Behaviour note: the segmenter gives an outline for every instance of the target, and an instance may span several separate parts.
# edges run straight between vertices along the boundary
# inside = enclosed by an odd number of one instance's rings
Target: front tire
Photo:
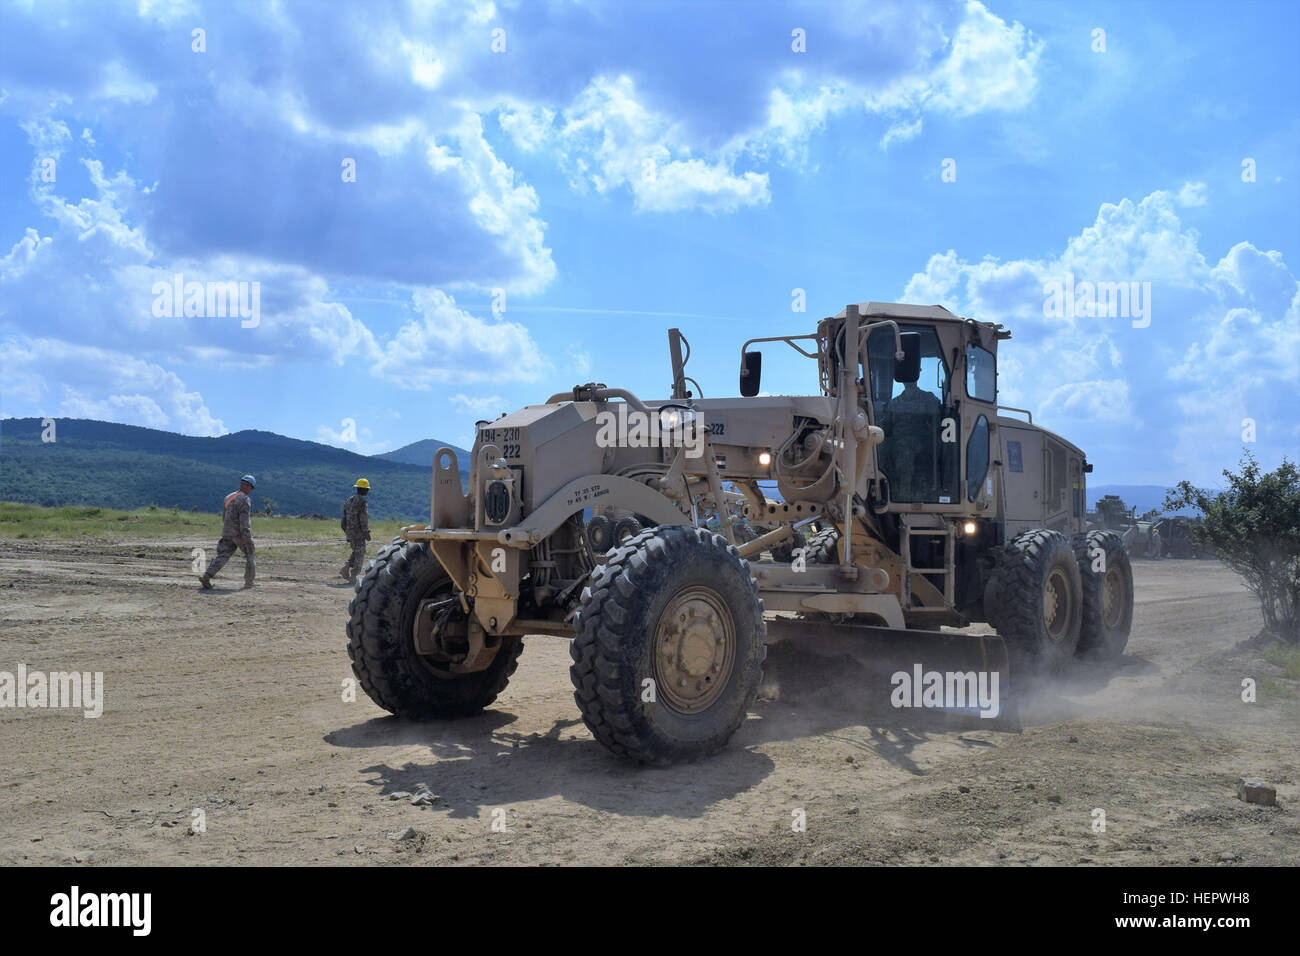
[[[1073,537],[1073,546],[1081,574],[1083,607],[1081,628],[1077,652],[1079,656],[1104,661],[1113,661],[1121,656],[1128,642],[1133,618],[1134,589],[1131,563],[1128,552],[1120,536],[1112,532],[1093,531]]]
[[[1081,576],[1070,541],[1060,532],[1044,529],[1035,529],[1020,533],[1005,547],[997,563],[986,597],[986,618],[1007,641],[1009,657],[1015,669],[1054,674],[1062,672],[1072,660],[1079,642],[1083,606]]]
[[[610,552],[583,593],[571,655],[570,676],[584,721],[596,739],[618,756],[648,764],[663,765],[704,757],[721,749],[740,726],[756,696],[766,652],[762,602],[747,564],[721,535],[688,526],[663,526],[645,531]]]
[[[514,673],[523,645],[520,637],[503,637],[497,653],[485,670],[460,675],[437,665],[434,659],[416,652],[413,627],[417,610],[422,601],[453,594],[452,584],[443,567],[425,544],[402,541],[386,546],[368,566],[349,605],[348,650],[352,668],[362,688],[377,705],[396,716],[414,719],[455,718],[475,715],[494,701]]]

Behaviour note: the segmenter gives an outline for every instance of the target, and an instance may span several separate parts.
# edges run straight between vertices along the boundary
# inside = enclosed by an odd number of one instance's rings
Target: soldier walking
[[[367,497],[370,485],[367,479],[359,478],[355,484],[356,493],[344,502],[341,525],[351,549],[350,556],[341,569],[340,576],[355,584],[356,575],[364,567],[366,543],[370,538],[368,520]]]
[[[224,503],[222,529],[216,555],[200,578],[201,588],[212,589],[212,578],[217,575],[237,549],[242,550],[245,557],[244,588],[254,587],[255,565],[255,552],[251,532],[251,503],[248,495],[255,489],[255,478],[251,475],[244,475],[241,480],[239,490],[227,496]]]

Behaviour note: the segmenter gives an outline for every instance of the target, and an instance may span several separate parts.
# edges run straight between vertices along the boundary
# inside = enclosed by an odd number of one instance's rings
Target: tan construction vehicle
[[[1128,640],[1133,600],[1131,566],[1118,534],[1085,530],[1085,476],[1091,469],[1081,449],[997,403],[997,346],[1011,334],[999,325],[961,318],[940,307],[866,303],[821,320],[815,333],[752,339],[741,347],[740,398],[702,398],[685,371],[680,331],[669,331],[674,386],[669,399],[643,400],[621,388],[589,383],[479,426],[465,495],[455,452],[443,448],[434,457],[430,523],[408,528],[370,564],[351,602],[347,633],[354,672],[371,698],[391,713],[417,719],[473,715],[496,699],[515,669],[525,634],[570,637],[575,700],[592,734],[616,754],[655,765],[700,757],[725,746],[755,699],[769,638],[793,639],[817,627],[881,638],[922,662],[929,654],[957,655],[974,670],[1059,673],[1078,655],[1117,658]],[[817,365],[819,395],[760,397],[761,342],[791,347]],[[595,508],[635,515],[647,528],[600,554],[585,535],[583,514]],[[985,622],[998,636],[941,631]],[[809,532],[806,546],[783,552],[798,532]]]

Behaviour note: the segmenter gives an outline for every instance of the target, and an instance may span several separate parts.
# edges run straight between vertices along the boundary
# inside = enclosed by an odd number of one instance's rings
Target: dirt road
[[[1022,697],[1018,725],[895,711],[882,702],[889,685],[851,662],[814,657],[785,643],[773,647],[764,696],[726,752],[702,764],[653,771],[623,765],[606,753],[582,726],[570,692],[567,641],[552,637],[529,638],[517,675],[490,712],[462,722],[415,724],[388,717],[364,696],[345,700],[349,670],[342,631],[350,589],[332,585],[343,549],[259,541],[260,587],[199,593],[185,542],[96,544],[0,542],[0,670],[103,672],[105,705],[99,719],[68,709],[0,709],[0,864],[479,863],[900,863],[1293,864],[1300,862],[1299,689],[1243,642],[1261,627],[1256,601],[1230,572],[1213,562],[1138,562],[1135,568],[1138,607],[1129,652],[1115,669],[1085,669],[1069,682]],[[1280,808],[1248,805],[1234,795],[1237,777],[1260,777],[1277,787]],[[392,795],[424,788],[437,798],[424,807]],[[237,555],[218,582],[235,589],[243,571]],[[1259,702],[1241,702],[1243,678],[1258,681]]]

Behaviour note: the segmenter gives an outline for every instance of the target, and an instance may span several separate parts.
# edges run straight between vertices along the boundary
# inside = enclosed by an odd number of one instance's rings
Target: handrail
[[[600,387],[593,385],[577,386],[570,391],[557,393],[549,398],[544,404],[550,405],[568,401],[572,402],[581,401],[602,401],[614,398],[620,398],[639,411],[649,414],[653,411],[631,392],[625,389],[617,388]]]
[[[1032,413],[1027,409],[1003,405],[997,405],[996,410],[1000,411],[1004,410],[1022,413],[1026,415],[1029,424],[1032,424]]]
[[[798,340],[817,340],[817,334],[804,334],[791,336],[776,336],[753,338],[742,344],[742,357],[746,354],[750,345],[765,342],[784,342],[789,345],[802,355],[809,358],[818,358],[820,354],[808,352],[794,343]]]

